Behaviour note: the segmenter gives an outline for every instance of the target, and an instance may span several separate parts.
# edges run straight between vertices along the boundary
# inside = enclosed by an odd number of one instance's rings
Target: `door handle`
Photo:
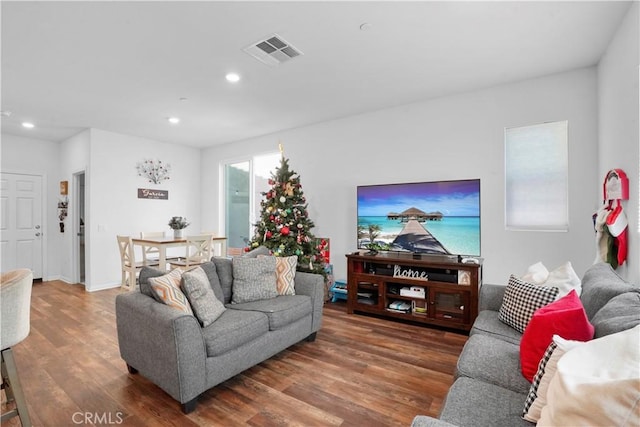
[[[35,234],[36,238],[37,237],[41,236],[41,234],[42,233],[38,232],[36,233]]]
[[[40,229],[40,225],[36,225],[35,228],[36,229]]]

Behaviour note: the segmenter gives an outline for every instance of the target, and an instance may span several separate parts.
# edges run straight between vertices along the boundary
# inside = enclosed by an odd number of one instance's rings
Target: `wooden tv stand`
[[[431,255],[415,256],[410,254],[386,252],[374,255],[360,254],[352,254],[346,255],[348,262],[348,283],[347,310],[350,315],[355,312],[370,313],[427,324],[469,331],[478,313],[478,292],[482,278],[482,263],[476,264],[458,262],[458,257],[453,255]]]

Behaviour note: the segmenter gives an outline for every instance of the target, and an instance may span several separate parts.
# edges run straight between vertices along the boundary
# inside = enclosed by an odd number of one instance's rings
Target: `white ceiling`
[[[225,143],[364,112],[597,64],[631,3],[610,1],[536,2],[268,2],[2,2],[2,80],[1,109],[12,111],[11,117],[2,117],[2,132],[59,141],[89,127],[196,147]],[[275,32],[302,51],[305,55],[272,69],[246,54],[241,48]],[[223,78],[229,70],[239,73],[243,79],[233,86]],[[19,125],[24,120],[35,122],[36,128],[27,131]],[[178,126],[167,123],[169,115],[183,119]],[[368,31],[359,30],[362,23],[372,24]]]

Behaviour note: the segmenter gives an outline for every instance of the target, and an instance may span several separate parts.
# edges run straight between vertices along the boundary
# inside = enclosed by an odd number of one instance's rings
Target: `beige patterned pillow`
[[[295,256],[283,257],[276,257],[276,286],[279,295],[295,295],[294,281],[298,258]]]
[[[149,278],[149,283],[151,288],[158,300],[169,306],[173,307],[193,316],[193,312],[188,300],[180,288],[183,271],[182,269],[177,268],[165,275],[157,277]]]

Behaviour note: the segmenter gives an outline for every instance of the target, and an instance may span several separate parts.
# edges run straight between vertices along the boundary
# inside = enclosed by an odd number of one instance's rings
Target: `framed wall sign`
[[[162,190],[148,189],[138,188],[138,199],[149,199],[164,200],[168,200],[168,190]]]
[[[68,181],[60,181],[60,195],[68,195]]]

